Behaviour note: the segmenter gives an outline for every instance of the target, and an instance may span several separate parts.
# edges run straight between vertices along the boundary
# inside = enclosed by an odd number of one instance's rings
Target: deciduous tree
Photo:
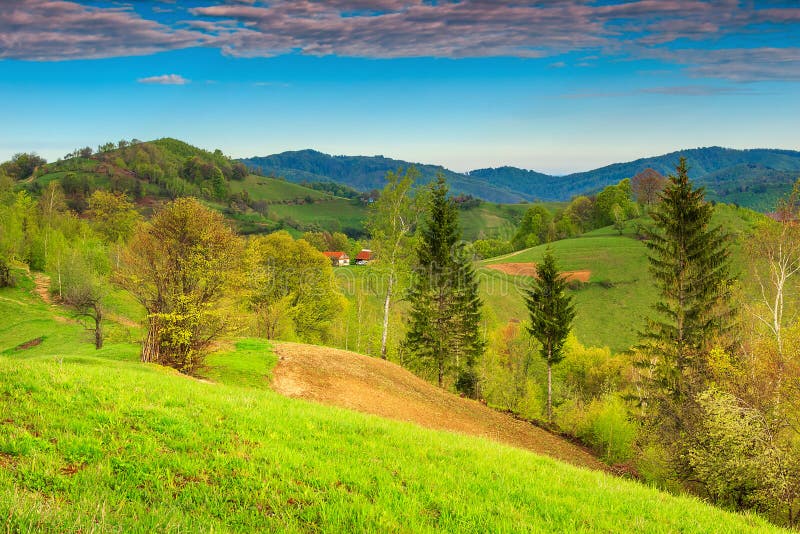
[[[663,175],[651,168],[648,168],[634,176],[631,182],[632,191],[637,202],[645,206],[651,206],[657,202],[661,193],[666,185],[667,180]]]
[[[124,287],[134,294],[147,311],[148,330],[141,354],[142,361],[158,363],[176,368],[187,373],[192,373],[200,366],[211,343],[232,327],[231,299],[241,285],[240,270],[242,248],[240,241],[219,213],[209,210],[193,198],[181,198],[167,205],[153,217],[152,222],[139,225],[122,257],[118,278]]]
[[[88,201],[89,208],[87,213],[92,223],[93,228],[111,243],[120,243],[128,240],[135,229],[137,224],[141,217],[127,197],[121,193],[114,193],[101,190],[96,190],[91,196]]]
[[[387,359],[387,342],[389,334],[389,320],[392,301],[397,283],[408,271],[413,254],[413,239],[420,213],[419,204],[412,196],[412,188],[420,173],[412,166],[404,173],[399,169],[397,173],[389,171],[386,176],[387,183],[378,200],[371,205],[367,228],[370,234],[372,248],[378,258],[376,266],[385,276],[386,288],[384,297],[382,334],[381,339],[381,358]]]
[[[103,346],[104,340],[103,328],[104,310],[103,301],[108,291],[104,278],[95,271],[90,263],[81,254],[78,250],[73,250],[65,262],[62,277],[62,302],[72,309],[75,315],[93,335],[95,348],[100,350]]]
[[[306,342],[321,343],[328,340],[332,321],[343,314],[346,304],[344,297],[337,291],[332,266],[327,258],[303,239],[295,240],[284,230],[272,234],[251,239],[247,247],[247,282],[251,309],[255,312],[261,332],[270,339],[296,337]]]

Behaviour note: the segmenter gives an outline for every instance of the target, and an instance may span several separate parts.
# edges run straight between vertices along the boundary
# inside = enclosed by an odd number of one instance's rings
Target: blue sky
[[[0,10],[0,98],[3,104],[0,134],[0,161],[16,152],[33,150],[52,160],[78,147],[120,139],[174,137],[240,158],[308,147],[335,154],[377,154],[426,163],[439,163],[458,171],[505,164],[560,174],[697,146],[800,148],[800,6],[799,2],[718,0],[544,1],[537,2],[382,0],[179,2],[144,1],[131,3],[22,0]]]

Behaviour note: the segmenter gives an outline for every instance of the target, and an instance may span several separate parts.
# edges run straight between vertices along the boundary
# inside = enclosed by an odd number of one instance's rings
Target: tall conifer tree
[[[548,421],[552,421],[552,366],[564,360],[563,346],[570,331],[575,312],[571,297],[566,293],[566,282],[557,268],[555,259],[549,246],[541,264],[537,266],[537,277],[526,297],[526,304],[530,314],[531,324],[529,328],[530,334],[541,344],[540,355],[547,362],[548,382],[547,411]]]
[[[707,355],[729,329],[732,315],[728,300],[730,250],[727,237],[720,228],[710,226],[714,208],[704,200],[704,188],[695,189],[689,179],[686,160],[681,158],[676,175],[671,175],[658,203],[651,212],[655,225],[648,233],[646,243],[650,268],[661,297],[654,308],[658,317],[648,320],[646,331],[641,334],[643,343],[639,349],[645,358],[639,363],[646,368],[649,382],[647,390],[648,411],[662,442],[672,457],[674,466],[679,474],[685,466],[683,461],[685,446],[684,440],[690,437],[698,417],[696,398],[706,387],[708,374]]]
[[[447,377],[453,378],[457,387],[465,393],[475,394],[476,382],[473,368],[475,361],[484,351],[485,343],[480,332],[481,306],[474,270],[461,240],[457,208],[447,196],[448,189],[441,174],[432,190],[427,217],[417,251],[418,262],[415,279],[409,292],[411,307],[408,330],[403,346],[412,356],[413,364],[423,370],[435,372],[439,386],[443,387]]]

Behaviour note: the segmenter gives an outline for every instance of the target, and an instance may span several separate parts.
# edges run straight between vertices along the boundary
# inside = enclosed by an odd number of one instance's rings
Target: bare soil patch
[[[14,351],[20,351],[29,349],[39,345],[43,342],[44,338],[42,337],[38,337],[23,343],[17,346],[12,349]]]
[[[45,302],[52,305],[53,303],[51,296],[49,292],[50,284],[50,277],[41,273],[36,273],[33,275],[34,283],[34,292]]]
[[[535,263],[504,263],[502,264],[494,264],[485,266],[488,268],[500,271],[510,275],[536,277],[537,273]],[[588,270],[580,270],[578,271],[566,271],[562,273],[567,281],[577,280],[583,283],[588,283],[592,272]]]
[[[275,344],[279,360],[273,374],[273,389],[283,395],[337,406],[396,420],[414,423],[428,428],[451,431],[479,436],[525,449],[579,466],[607,470],[607,466],[585,449],[524,421],[492,409],[477,401],[459,397],[432,385],[394,363],[354,353],[336,349],[291,343]]]

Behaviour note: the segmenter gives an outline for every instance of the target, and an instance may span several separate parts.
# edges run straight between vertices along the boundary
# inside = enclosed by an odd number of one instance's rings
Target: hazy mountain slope
[[[378,156],[333,156],[312,150],[301,150],[261,157],[254,157],[241,160],[250,167],[258,169],[266,175],[280,176],[295,182],[326,180],[340,182],[360,190],[383,189],[386,172],[414,166],[421,172],[421,181],[426,183],[434,179],[437,173],[442,173],[447,179],[452,192],[457,193],[471,194],[490,201],[511,203],[527,199],[525,195],[504,186],[492,184],[481,178],[476,178],[451,171],[440,166],[415,163]]]
[[[515,191],[543,200],[566,200],[577,194],[596,192],[608,185],[616,183],[625,178],[630,178],[647,168],[652,168],[665,175],[673,172],[680,157],[686,157],[689,168],[689,175],[700,185],[705,185],[722,200],[728,192],[728,188],[720,188],[720,183],[724,182],[731,186],[744,190],[765,180],[782,185],[787,190],[795,178],[800,177],[800,152],[795,151],[766,149],[738,150],[714,147],[678,151],[659,156],[639,159],[631,162],[617,163],[593,170],[557,177],[550,177],[537,172],[508,167],[470,171],[469,176],[484,179],[490,182],[515,184]]]
[[[332,156],[311,150],[287,152],[270,156],[249,158],[241,161],[270,175],[282,176],[294,182],[326,180],[340,182],[361,190],[367,190],[382,187],[386,171],[414,165],[419,169],[426,183],[440,171],[446,176],[454,193],[467,193],[493,202],[514,202],[525,200],[565,201],[578,194],[591,194],[651,167],[665,175],[673,171],[680,157],[686,157],[690,168],[690,175],[697,183],[708,187],[711,198],[724,201],[736,202],[746,206],[764,210],[770,209],[777,197],[789,190],[795,179],[800,176],[800,152],[788,150],[770,149],[737,150],[718,147],[709,147],[684,150],[628,162],[617,163],[593,170],[562,176],[553,176],[538,172],[508,166],[475,170],[468,173],[457,173],[435,165],[423,165],[377,156]]]

